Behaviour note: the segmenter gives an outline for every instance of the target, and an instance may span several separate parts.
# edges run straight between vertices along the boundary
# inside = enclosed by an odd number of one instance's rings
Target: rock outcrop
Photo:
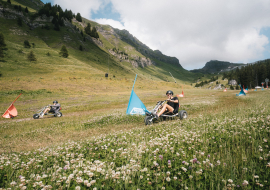
[[[141,57],[137,55],[129,54],[128,54],[125,52],[121,52],[111,49],[107,50],[114,56],[118,58],[121,61],[125,61],[131,63],[132,66],[136,68],[138,67],[142,67],[143,68],[151,65],[155,65],[156,63],[152,60],[149,58],[145,56]],[[109,41],[113,41],[113,44],[117,45],[119,42],[121,38],[122,37],[118,35],[114,28],[113,28],[109,26],[105,28],[107,29],[106,30],[101,27],[96,27],[98,32],[102,34],[102,36],[106,38]],[[125,48],[127,52],[134,49],[132,46],[127,46],[123,48]]]
[[[136,50],[146,57],[150,58],[151,59],[156,59],[160,61],[178,66],[182,68],[182,67],[180,64],[178,59],[174,57],[167,56],[163,54],[158,50],[153,51],[147,46],[141,42],[135,37],[126,30],[124,30],[114,29],[114,32],[118,35],[121,40],[129,44],[134,47],[136,47]]]
[[[34,19],[35,20],[30,20],[28,17],[24,16],[23,12],[22,12],[7,8],[4,8],[0,6],[0,17],[7,19],[16,19],[21,18],[24,23],[29,26],[30,29],[32,30],[39,27],[44,26],[45,26],[45,23],[50,22],[52,21],[53,17],[48,17],[45,15],[40,16]]]

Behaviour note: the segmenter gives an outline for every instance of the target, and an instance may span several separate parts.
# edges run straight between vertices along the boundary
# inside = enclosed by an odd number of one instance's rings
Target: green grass
[[[187,98],[180,99],[182,109],[186,109],[189,114],[189,119],[181,121],[175,120],[159,122],[147,127],[144,126],[143,117],[124,116],[124,108],[115,109],[119,104],[107,107],[107,111],[99,112],[100,108],[91,113],[78,111],[76,117],[67,114],[60,118],[49,118],[37,120],[29,120],[4,122],[0,129],[2,149],[6,152],[0,156],[5,157],[5,165],[1,165],[0,180],[1,187],[12,187],[11,182],[16,182],[15,187],[22,183],[22,179],[28,180],[23,185],[30,189],[39,181],[53,188],[74,188],[78,186],[84,188],[91,182],[91,186],[100,189],[122,188],[131,189],[160,189],[164,187],[168,189],[180,189],[188,187],[190,189],[250,189],[269,188],[270,184],[268,180],[269,172],[269,133],[270,121],[269,102],[264,99],[269,95],[269,91],[250,92],[246,97],[236,97],[235,94],[218,91],[196,90],[186,90]],[[153,104],[160,95],[154,95],[155,91],[151,91],[152,97],[144,98],[144,101]],[[29,152],[19,152],[7,153],[16,150],[28,150],[33,150]],[[102,172],[91,168],[95,166],[101,167]],[[77,177],[73,181],[71,173],[76,173]],[[28,163],[26,167],[21,168],[22,162]],[[45,175],[40,181],[38,175]],[[59,175],[52,177],[56,170]],[[113,171],[120,172],[116,177]],[[19,159],[15,164],[14,156]],[[137,94],[143,97],[139,89]]]

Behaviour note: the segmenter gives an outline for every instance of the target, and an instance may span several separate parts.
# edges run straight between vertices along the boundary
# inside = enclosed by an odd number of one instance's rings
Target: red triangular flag
[[[182,87],[182,94],[177,95],[177,97],[184,97],[183,86]]]
[[[21,94],[13,101],[13,102],[5,112],[2,116],[2,117],[7,118],[12,118],[17,116],[18,114],[17,110],[14,105],[14,102],[19,98]]]
[[[11,118],[17,116],[18,114],[17,110],[13,104],[11,104],[4,114],[3,113],[2,117],[7,118]]]

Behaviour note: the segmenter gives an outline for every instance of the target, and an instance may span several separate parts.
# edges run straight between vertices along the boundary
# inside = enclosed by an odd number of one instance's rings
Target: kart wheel
[[[144,120],[145,124],[145,125],[149,125],[153,123],[152,119],[154,119],[150,116],[146,116]]]
[[[61,112],[57,112],[57,114],[56,112],[54,116],[57,117],[61,117],[62,115],[62,113]]]
[[[34,119],[38,119],[39,118],[39,114],[34,114],[33,117]]]
[[[180,119],[180,120],[185,119],[189,116],[188,115],[186,111],[185,110],[181,110],[181,112],[180,110],[178,114]]]

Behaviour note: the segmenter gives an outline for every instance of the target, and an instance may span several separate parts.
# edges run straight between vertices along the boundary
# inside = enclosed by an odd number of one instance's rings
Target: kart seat
[[[163,115],[175,115],[175,113],[169,112],[164,112]]]
[[[47,113],[56,113],[60,111],[61,109],[61,107],[60,107],[54,111],[50,111]]]

